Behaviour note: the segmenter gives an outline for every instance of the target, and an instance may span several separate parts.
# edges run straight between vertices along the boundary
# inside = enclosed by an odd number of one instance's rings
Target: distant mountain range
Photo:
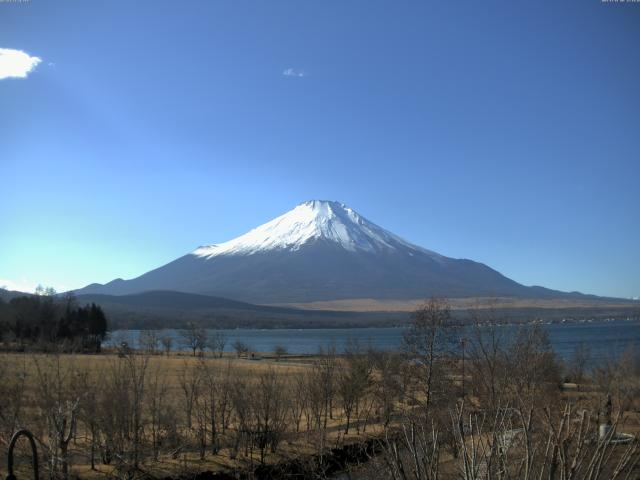
[[[106,284],[92,284],[77,291],[78,295],[92,294],[127,295],[160,290],[229,298],[254,304],[284,304],[353,299],[406,300],[438,296],[458,298],[467,297],[510,297],[540,299],[561,299],[586,298],[583,294],[562,292],[536,286],[530,287],[519,284],[484,264],[470,260],[450,258],[410,243],[369,221],[347,206],[336,202],[315,200],[303,203],[283,215],[228,242],[201,247],[167,264],[131,280],[116,279]]]

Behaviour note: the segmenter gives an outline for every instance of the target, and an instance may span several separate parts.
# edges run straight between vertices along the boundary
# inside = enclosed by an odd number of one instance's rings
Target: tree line
[[[86,352],[100,352],[102,343],[108,334],[108,321],[101,307],[95,304],[78,305],[74,295],[57,296],[52,289],[38,291],[36,295],[20,296],[5,302],[0,298],[0,339],[7,347],[22,350],[29,348],[43,350],[56,350]]]

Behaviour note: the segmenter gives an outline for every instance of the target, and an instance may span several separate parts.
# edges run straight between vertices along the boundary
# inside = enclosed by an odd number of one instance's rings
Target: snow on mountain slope
[[[92,284],[77,292],[84,294],[126,295],[157,290],[165,290],[216,296],[260,304],[295,303],[349,299],[414,299],[432,296],[463,297],[492,296],[538,298],[555,298],[566,294],[543,289],[523,286],[485,265],[471,260],[446,257],[412,244],[369,221],[344,204],[317,200],[303,203],[281,216],[225,243],[201,247],[175,260],[130,280],[117,279],[104,285]]]
[[[409,243],[372,223],[347,206],[337,202],[314,200],[302,203],[290,211],[258,227],[239,237],[224,243],[200,247],[191,253],[199,257],[211,258],[222,255],[247,255],[274,250],[298,250],[304,245],[319,239],[329,240],[352,252],[359,251],[374,252],[388,250],[408,250],[439,257],[440,255]]]

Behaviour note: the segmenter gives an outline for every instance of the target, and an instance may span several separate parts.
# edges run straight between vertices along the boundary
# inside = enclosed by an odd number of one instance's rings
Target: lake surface
[[[401,345],[405,328],[350,328],[348,329],[243,329],[221,330],[227,337],[226,351],[233,352],[233,343],[237,340],[244,342],[255,352],[272,352],[277,345],[283,345],[290,354],[313,354],[318,352],[319,348],[334,345],[338,352],[342,352],[350,339],[357,339],[363,347],[370,345],[378,349],[391,350],[398,349]],[[552,345],[559,358],[569,359],[577,346],[582,343],[590,347],[592,361],[596,361],[615,358],[631,346],[636,347],[636,352],[640,354],[640,321],[615,320],[611,321],[568,323],[541,325],[548,333]],[[139,330],[122,330],[113,332],[111,339],[105,342],[108,346],[126,341],[133,346],[137,346],[137,340],[140,334]],[[157,331],[160,337],[170,336],[174,339],[174,349],[187,350],[182,341],[180,330],[168,330]],[[507,333],[514,333],[518,327],[513,325],[506,325],[498,328],[507,329]]]

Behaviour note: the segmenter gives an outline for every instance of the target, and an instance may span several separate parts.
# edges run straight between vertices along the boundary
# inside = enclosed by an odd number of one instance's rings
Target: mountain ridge
[[[425,298],[431,296],[454,297],[483,297],[568,298],[583,295],[579,293],[560,292],[542,287],[527,287],[516,282],[484,264],[472,260],[451,258],[413,244],[378,226],[341,202],[311,200],[298,205],[291,210],[229,241],[199,247],[184,256],[130,280],[116,279],[104,285],[92,284],[76,292],[124,295],[153,290],[167,290],[223,297],[256,304],[293,303],[336,300],[354,298],[401,299]]]

